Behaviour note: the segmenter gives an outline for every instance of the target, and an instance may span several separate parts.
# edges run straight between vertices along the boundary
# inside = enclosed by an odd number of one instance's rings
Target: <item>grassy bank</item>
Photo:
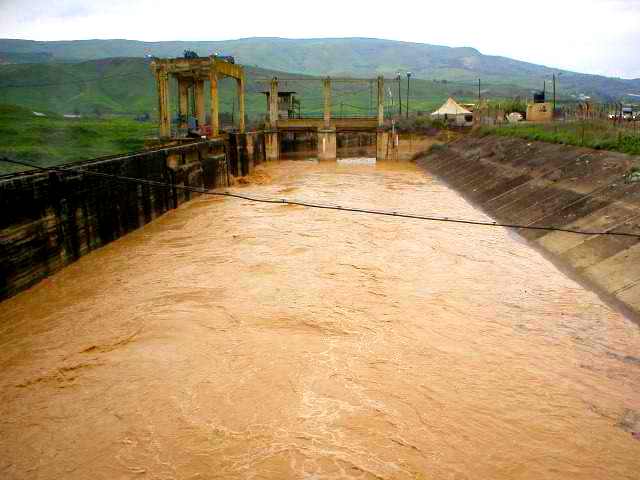
[[[94,119],[68,119],[50,113],[45,117],[35,116],[32,111],[19,107],[7,105],[0,105],[0,157],[6,157],[46,166],[69,162],[78,161],[101,156],[142,149],[146,138],[156,133],[156,124],[149,122],[141,122],[124,118]],[[14,166],[0,162],[0,173],[19,171],[22,167]]]
[[[606,121],[578,121],[565,123],[559,122],[548,124],[536,124],[524,123],[511,125],[491,126],[483,126],[480,130],[481,135],[490,134],[522,138],[530,140],[564,144],[625,153],[633,155],[640,155],[640,125],[629,124],[622,126],[618,126]]]

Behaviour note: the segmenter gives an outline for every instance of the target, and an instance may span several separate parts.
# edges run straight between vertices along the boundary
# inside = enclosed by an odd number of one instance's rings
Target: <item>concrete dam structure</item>
[[[159,137],[166,140],[184,137],[190,131],[209,138],[218,138],[221,134],[219,116],[219,79],[225,77],[234,79],[236,83],[236,95],[239,107],[236,132],[245,134],[245,74],[242,66],[214,56],[203,58],[184,58],[154,59],[151,65],[156,81],[159,117]],[[394,128],[385,125],[384,88],[385,79],[381,75],[374,80],[377,86],[376,115],[336,118],[333,112],[332,87],[335,83],[373,83],[373,79],[335,78],[322,78],[322,118],[312,118],[301,116],[292,118],[280,109],[284,94],[293,93],[279,91],[280,80],[276,77],[272,78],[267,93],[267,121],[264,128],[266,160],[271,161],[280,159],[281,145],[287,136],[299,134],[311,134],[316,136],[317,156],[320,160],[337,160],[338,134],[369,132],[375,136],[376,158],[380,160],[396,158],[398,152],[399,140]],[[170,80],[173,76],[178,83],[178,124],[176,129],[172,129],[170,101]],[[195,128],[188,127],[189,104],[194,104]],[[209,93],[210,112],[208,125],[206,121],[205,102],[207,89]],[[319,81],[304,77],[304,81]],[[205,88],[207,81],[210,88]]]
[[[499,137],[483,137],[468,136],[434,151],[419,161],[423,167],[440,178],[490,215],[500,222],[529,226],[552,226],[605,233],[601,235],[583,235],[520,229],[520,234],[608,298],[637,315],[640,311],[640,241],[637,237],[607,235],[607,231],[640,234],[640,184],[625,180],[631,171],[639,166],[638,158],[618,153]]]

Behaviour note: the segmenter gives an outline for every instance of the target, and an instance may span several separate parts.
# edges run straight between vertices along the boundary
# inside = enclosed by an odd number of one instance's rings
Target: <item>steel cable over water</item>
[[[337,205],[314,203],[292,199],[251,196],[228,192],[216,192],[205,189],[162,182],[91,171],[72,166],[64,168],[44,167],[29,163],[0,157],[1,161],[35,169],[40,171],[67,174],[75,174],[79,173],[124,182],[135,183],[170,189],[176,189],[205,195],[241,199],[253,202],[290,205],[300,206],[310,208],[376,215],[436,222],[491,227],[558,232],[589,236],[601,235],[640,238],[640,234],[610,231],[589,231],[551,226],[539,226],[523,225],[467,219],[421,215],[402,212],[368,209]]]

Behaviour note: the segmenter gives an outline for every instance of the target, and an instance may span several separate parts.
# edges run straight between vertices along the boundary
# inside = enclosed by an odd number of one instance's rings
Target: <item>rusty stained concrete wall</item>
[[[3,177],[0,182],[0,301],[25,289],[88,253],[142,226],[198,194],[175,188],[158,187],[77,173],[71,174],[36,172]],[[230,149],[221,139],[174,147],[170,150],[151,151],[140,155],[83,163],[82,168],[92,171],[183,186],[212,188],[227,185],[229,172],[225,151]],[[250,170],[264,152],[259,134],[239,135],[240,170]]]
[[[419,159],[418,163],[425,169],[443,180],[500,222],[536,226],[557,226],[581,230],[603,232],[612,230],[640,234],[640,183],[625,183],[625,176],[633,166],[640,166],[640,158],[617,153],[509,138],[468,136],[435,150]],[[638,320],[640,311],[640,242],[638,238],[601,235],[584,236],[566,233],[529,230],[517,230],[520,234],[576,278],[592,287],[606,298],[624,309]]]
[[[265,146],[266,137],[264,132],[251,132],[246,134],[238,133],[229,134],[227,150],[229,170],[230,175],[234,177],[239,177],[249,175],[253,171],[254,167],[266,161],[266,144]]]

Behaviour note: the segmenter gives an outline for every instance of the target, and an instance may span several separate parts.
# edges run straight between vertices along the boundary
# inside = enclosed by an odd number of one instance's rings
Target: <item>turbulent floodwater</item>
[[[0,305],[0,477],[10,479],[289,479],[640,479],[640,443],[631,433],[640,429],[640,335],[638,326],[615,312],[505,230],[443,224],[209,197],[198,199],[83,259],[28,291]],[[370,165],[299,162],[269,164],[240,192],[373,208],[486,218],[452,191],[410,165]]]

